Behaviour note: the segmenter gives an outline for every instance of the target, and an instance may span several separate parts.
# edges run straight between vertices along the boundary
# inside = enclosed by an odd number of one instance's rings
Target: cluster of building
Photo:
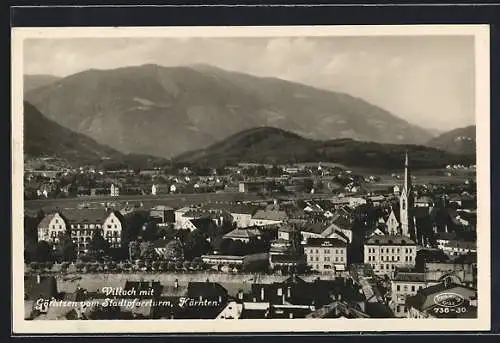
[[[225,255],[216,250],[200,256],[205,263],[214,267],[243,265],[253,261],[266,262],[270,270],[291,271],[309,271],[320,274],[330,274],[339,277],[355,279],[357,283],[366,281],[370,292],[379,293],[377,302],[386,304],[396,317],[430,317],[439,315],[426,300],[452,288],[468,302],[467,313],[474,312],[476,280],[476,241],[462,239],[452,227],[460,227],[471,232],[475,231],[475,202],[469,201],[474,195],[467,195],[442,197],[446,207],[442,212],[449,219],[443,227],[433,224],[430,232],[422,229],[421,218],[430,218],[436,207],[436,199],[427,194],[419,194],[413,184],[409,161],[406,155],[403,184],[395,186],[391,193],[343,196],[328,199],[304,200],[289,198],[275,199],[269,202],[210,202],[176,209],[160,204],[149,209],[149,218],[159,226],[168,226],[176,230],[203,231],[210,225],[221,227],[229,217],[232,227],[222,238],[247,244],[251,242],[271,238],[266,252],[250,253],[243,255]],[[111,247],[121,247],[124,224],[123,216],[134,209],[123,208],[119,209],[84,209],[64,210],[46,215],[38,226],[38,240],[57,244],[61,234],[68,232],[76,245],[79,254],[85,253],[96,230],[109,242]],[[362,229],[355,225],[356,220],[360,221],[358,208],[365,206],[376,209],[377,220],[373,227]],[[218,314],[227,317],[246,317],[244,301],[238,297],[228,301],[225,306],[231,303],[232,308],[221,308]],[[360,262],[370,270],[363,280],[352,277],[350,266]],[[352,306],[338,303],[334,308],[338,311],[362,316],[367,315],[361,307],[344,312]],[[388,290],[380,292],[372,282],[378,278],[389,282]],[[299,304],[308,307],[308,315],[317,316],[318,304]],[[255,305],[255,300],[248,308],[264,306],[269,315],[276,309],[269,305]],[[438,252],[447,257],[435,260],[422,257]],[[352,256],[359,251],[363,261],[354,261]],[[239,191],[247,192],[249,186],[244,182]],[[163,187],[154,184],[152,192],[159,192]],[[258,293],[250,296],[250,298],[260,298]],[[430,235],[437,241],[431,244]],[[119,190],[115,188],[115,194],[119,196]]]

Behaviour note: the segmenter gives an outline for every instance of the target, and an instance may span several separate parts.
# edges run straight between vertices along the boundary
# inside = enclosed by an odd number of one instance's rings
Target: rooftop
[[[402,246],[417,245],[414,241],[407,237],[394,235],[388,235],[378,236],[379,235],[372,237],[366,242],[366,245],[404,245]]]
[[[311,247],[346,247],[347,245],[346,243],[336,238],[309,238],[306,245],[304,246]]]

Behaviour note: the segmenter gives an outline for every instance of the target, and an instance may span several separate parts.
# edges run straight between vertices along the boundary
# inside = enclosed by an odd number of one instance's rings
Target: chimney
[[[240,289],[238,292],[238,298],[239,300],[243,300],[243,290]]]
[[[292,319],[293,319],[293,313],[291,313],[293,312],[289,313],[289,318]]]
[[[178,279],[175,279],[174,284],[174,288],[176,288],[176,290],[179,286]]]
[[[290,298],[291,296],[291,287],[288,287],[287,290],[287,297]]]
[[[41,278],[40,274],[37,274],[37,284],[40,284],[41,282]]]
[[[265,292],[264,287],[261,287],[261,300],[264,300],[265,298]]]

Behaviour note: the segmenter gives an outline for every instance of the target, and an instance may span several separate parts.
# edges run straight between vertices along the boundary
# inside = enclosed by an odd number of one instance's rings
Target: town
[[[49,319],[202,319],[293,318],[477,318],[476,212],[477,206],[475,166],[451,165],[424,174],[412,169],[411,154],[401,156],[401,170],[383,174],[324,163],[273,165],[246,163],[220,168],[162,166],[146,170],[101,169],[91,166],[76,168],[60,165],[53,160],[41,160],[25,169],[24,257],[25,261],[25,318],[30,320]],[[458,310],[450,311],[436,300],[444,293],[456,295]],[[50,306],[50,301],[71,301],[88,305],[78,307]],[[131,301],[140,301],[142,306],[125,306]],[[113,293],[105,290],[120,289]]]

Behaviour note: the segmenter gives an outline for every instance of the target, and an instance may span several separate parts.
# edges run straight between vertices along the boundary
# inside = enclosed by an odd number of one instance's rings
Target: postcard
[[[13,332],[17,334],[319,332],[488,330],[490,326],[490,248],[489,27],[485,25],[411,25],[403,26],[356,26],[12,28],[12,160]]]

